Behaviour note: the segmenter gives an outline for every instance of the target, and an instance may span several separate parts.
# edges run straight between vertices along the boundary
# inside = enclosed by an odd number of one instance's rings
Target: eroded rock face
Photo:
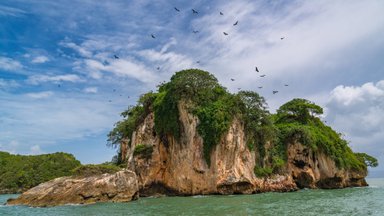
[[[244,134],[237,130],[241,127],[239,122],[235,121],[231,126],[230,130],[221,144],[216,146],[211,155],[212,164],[208,166],[203,156],[203,141],[196,130],[198,122],[196,117],[187,112],[187,108],[180,105],[180,120],[182,124],[182,135],[180,140],[176,140],[172,137],[167,137],[162,140],[157,136],[154,130],[154,118],[153,113],[149,115],[136,131],[133,136],[131,147],[128,151],[128,166],[137,173],[141,195],[152,195],[158,193],[163,193],[175,195],[214,194],[220,193],[224,194],[233,193],[241,193],[245,192],[250,193],[254,190],[254,186],[253,182],[255,178],[252,165],[253,159],[251,154],[243,144]],[[138,156],[133,157],[133,149],[138,144],[152,145],[154,150],[150,159]]]
[[[141,196],[149,196],[158,194],[177,195],[214,194],[249,194],[264,191],[290,191],[296,189],[295,185],[292,178],[276,178],[272,184],[272,181],[266,182],[262,179],[256,177],[254,173],[255,161],[255,153],[250,151],[246,145],[243,125],[236,118],[232,123],[228,131],[220,142],[211,152],[211,164],[208,166],[203,156],[203,140],[197,132],[198,119],[187,111],[187,106],[180,104],[179,108],[182,133],[180,140],[176,140],[172,137],[168,137],[161,139],[157,136],[154,130],[154,116],[150,113],[133,135],[131,146],[127,152],[128,164],[128,168],[134,170],[138,176],[139,187]],[[133,156],[133,150],[137,144],[153,145],[153,152],[150,158],[146,157]]]
[[[144,121],[133,134],[131,145],[127,150],[125,156],[128,160],[128,169],[136,171],[141,196],[166,195],[226,194],[246,194],[271,191],[292,191],[301,188],[340,188],[354,186],[366,186],[365,180],[366,172],[357,172],[338,169],[334,161],[326,155],[320,152],[314,152],[309,148],[299,143],[294,142],[288,145],[287,150],[288,160],[280,175],[274,175],[267,178],[254,176],[255,161],[262,161],[265,165],[269,158],[261,158],[257,152],[251,152],[246,145],[243,123],[235,118],[227,132],[211,152],[211,164],[207,164],[203,156],[203,140],[197,132],[198,118],[190,113],[186,104],[180,103],[179,109],[181,128],[181,139],[177,140],[171,136],[159,138],[156,133],[154,127],[154,113],[149,114]],[[152,155],[148,156],[133,155],[134,147],[140,144],[148,145],[153,147]],[[271,148],[271,143],[267,142],[264,147],[267,151]]]
[[[17,198],[8,200],[7,205],[26,205],[36,207],[54,206],[68,204],[88,204],[98,202],[105,202],[109,201],[114,202],[127,202],[138,198],[138,185],[136,175],[134,172],[128,170],[124,170],[113,174],[105,174],[82,178],[68,177],[61,177],[45,183],[43,183],[25,192]]]
[[[368,173],[365,171],[356,172],[358,171],[340,169],[337,167],[335,162],[329,157],[320,151],[316,152],[312,151],[310,148],[299,143],[295,142],[288,145],[288,157],[287,170],[292,176],[295,182],[299,188],[325,188],[329,189],[334,188],[339,188],[361,186],[368,186],[364,178]]]

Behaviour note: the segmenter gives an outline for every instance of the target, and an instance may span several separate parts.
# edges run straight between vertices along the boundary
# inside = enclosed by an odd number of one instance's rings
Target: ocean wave
[[[204,195],[194,195],[196,196],[192,196],[192,198],[205,198],[209,196]]]

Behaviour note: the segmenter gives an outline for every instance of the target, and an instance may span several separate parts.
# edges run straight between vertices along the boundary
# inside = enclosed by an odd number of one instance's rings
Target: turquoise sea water
[[[17,195],[0,195],[0,215],[26,215],[30,216],[57,215],[156,215],[213,215],[217,216],[226,215],[332,215],[384,215],[384,179],[368,179],[369,187],[361,188],[353,188],[333,190],[301,190],[296,192],[286,193],[269,193],[250,195],[208,196],[180,197],[142,198],[137,201],[126,203],[104,203],[80,206],[81,205],[74,205],[46,208],[33,208],[22,206],[7,206],[3,205],[9,197],[17,197]]]

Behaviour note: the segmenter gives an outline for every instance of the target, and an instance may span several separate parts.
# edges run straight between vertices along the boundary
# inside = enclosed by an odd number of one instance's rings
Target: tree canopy
[[[284,104],[277,110],[277,114],[280,118],[284,118],[285,120],[286,121],[290,119],[299,121],[303,123],[305,123],[309,121],[313,116],[323,114],[323,109],[319,106],[305,99],[296,98]]]
[[[71,170],[79,166],[80,163],[73,155],[60,152],[60,153],[37,155],[32,156],[14,155],[4,152],[0,152],[0,192],[2,191],[11,193],[20,192],[35,186],[41,183],[55,178],[72,174]]]

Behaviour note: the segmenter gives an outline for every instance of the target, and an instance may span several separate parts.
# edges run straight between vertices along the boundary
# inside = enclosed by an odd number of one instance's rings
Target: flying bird
[[[221,11],[220,14],[220,15],[224,15]]]
[[[193,14],[198,14],[198,11],[197,11],[193,9],[192,10]]]
[[[278,91],[274,90],[276,91],[271,92],[274,94],[278,93]]]
[[[116,92],[116,89],[113,89],[113,92]]]
[[[235,79],[231,78],[231,81],[235,81]]]
[[[194,30],[193,33],[195,33],[195,34],[199,32],[198,30]]]
[[[238,21],[237,21],[232,25],[236,26],[238,23]]]
[[[115,60],[116,59],[118,59],[120,58],[116,55],[114,55]]]
[[[196,61],[197,64],[201,63],[199,62],[201,61]]]
[[[160,67],[157,67],[157,70],[160,70]]]
[[[238,88],[236,89],[241,90],[241,88]]]
[[[151,37],[155,39],[156,38],[154,34],[151,34]]]
[[[290,85],[286,84],[283,86],[287,86],[286,87]]]
[[[181,12],[180,11],[178,8],[174,7],[174,8],[177,12]]]
[[[112,100],[109,100],[109,102],[112,102]]]
[[[256,72],[259,72],[258,67],[255,67]]]
[[[61,86],[59,83],[58,85],[59,89]]]
[[[282,40],[286,37],[282,37],[280,39]]]
[[[227,36],[228,34],[229,33],[223,32],[223,34]]]
[[[260,86],[258,88],[260,89],[264,87]]]
[[[265,77],[267,75],[260,75],[260,77]]]

